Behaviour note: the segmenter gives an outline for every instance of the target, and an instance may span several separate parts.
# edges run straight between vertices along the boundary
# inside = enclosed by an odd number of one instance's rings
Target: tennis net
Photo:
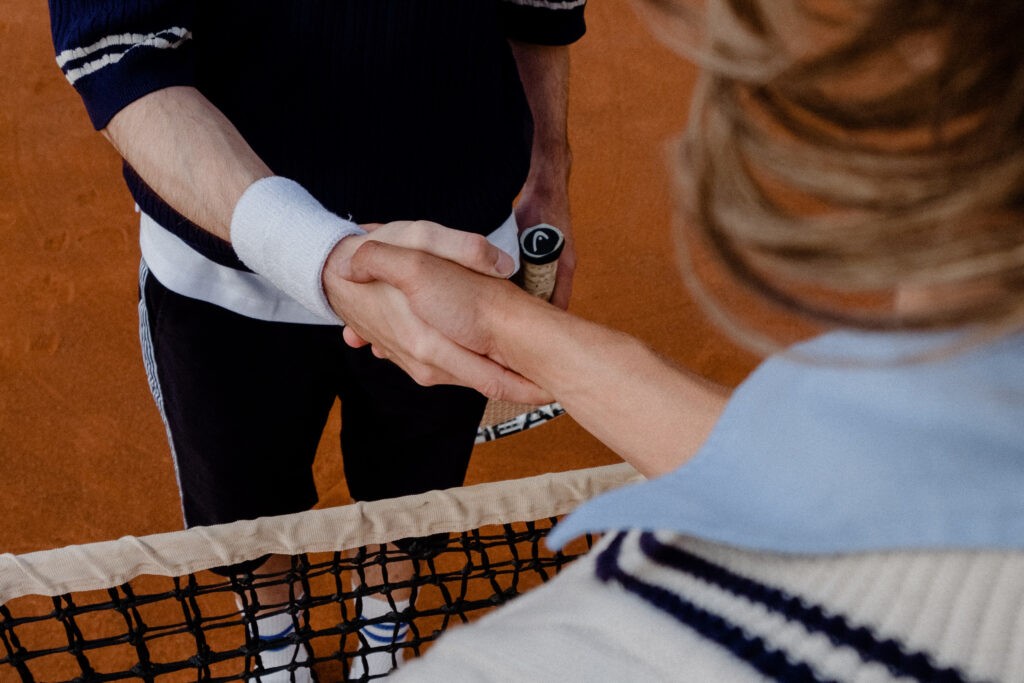
[[[19,555],[0,555],[0,681],[231,681],[255,679],[262,674],[311,667],[321,680],[347,680],[354,659],[385,648],[389,655],[418,656],[450,626],[470,620],[548,579],[590,546],[592,539],[582,539],[554,554],[542,542],[559,517],[589,497],[639,477],[628,465],[614,465],[288,515]],[[384,627],[408,625],[409,637],[400,643],[377,647],[359,635],[362,600],[385,597],[400,589],[411,590],[411,609],[377,618]],[[276,575],[209,571],[251,561],[270,553],[291,556],[290,566]],[[307,659],[268,665],[265,653],[298,643],[306,645]],[[285,614],[292,627],[277,635],[260,633],[255,614]],[[285,587],[288,598],[274,604],[260,603],[256,590],[273,584]],[[389,579],[389,569],[412,566],[411,578]]]

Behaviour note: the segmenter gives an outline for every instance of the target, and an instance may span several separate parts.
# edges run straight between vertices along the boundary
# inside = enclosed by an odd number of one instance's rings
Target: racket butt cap
[[[521,258],[527,263],[535,265],[544,265],[556,261],[560,256],[565,244],[564,234],[557,228],[546,223],[542,223],[524,230],[520,235]]]

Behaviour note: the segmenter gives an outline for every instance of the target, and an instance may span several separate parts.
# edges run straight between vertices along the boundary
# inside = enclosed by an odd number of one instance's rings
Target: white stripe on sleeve
[[[551,10],[570,10],[585,5],[588,0],[566,0],[562,2],[555,0],[502,0],[508,3],[526,7],[539,8]]]
[[[57,57],[57,63],[63,70],[72,61],[82,59],[113,46],[125,46],[119,51],[113,51],[73,69],[65,70],[65,76],[72,85],[81,78],[96,72],[107,66],[118,62],[133,49],[144,47],[159,49],[175,49],[192,38],[191,32],[181,27],[173,27],[159,32],[147,34],[122,34],[107,36],[89,46],[62,51]]]

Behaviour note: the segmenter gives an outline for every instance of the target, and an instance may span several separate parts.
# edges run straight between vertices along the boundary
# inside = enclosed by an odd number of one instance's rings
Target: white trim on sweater
[[[562,2],[547,0],[504,0],[504,2],[525,7],[553,10],[568,10],[575,9],[586,4],[587,0],[566,0]]]
[[[63,70],[68,81],[73,85],[81,78],[94,73],[106,67],[119,62],[132,50],[142,47],[149,47],[157,49],[176,49],[192,38],[192,34],[188,29],[181,27],[172,27],[162,31],[146,34],[128,33],[109,35],[88,46],[64,50],[57,57],[57,64]],[[72,69],[64,69],[70,62],[84,58],[113,46],[125,46],[121,51],[114,51]]]

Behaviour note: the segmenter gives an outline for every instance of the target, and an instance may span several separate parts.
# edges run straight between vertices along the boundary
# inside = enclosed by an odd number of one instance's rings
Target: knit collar
[[[668,530],[750,549],[799,553],[828,553],[876,550],[966,548],[1024,549],[1024,332],[928,362],[898,362],[951,347],[958,339],[948,334],[893,334],[836,332],[796,347],[797,355],[836,362],[811,363],[786,355],[767,360],[739,387],[705,445],[686,465],[663,477],[612,492],[583,506],[554,530],[549,541],[556,547],[580,533],[629,528]]]

